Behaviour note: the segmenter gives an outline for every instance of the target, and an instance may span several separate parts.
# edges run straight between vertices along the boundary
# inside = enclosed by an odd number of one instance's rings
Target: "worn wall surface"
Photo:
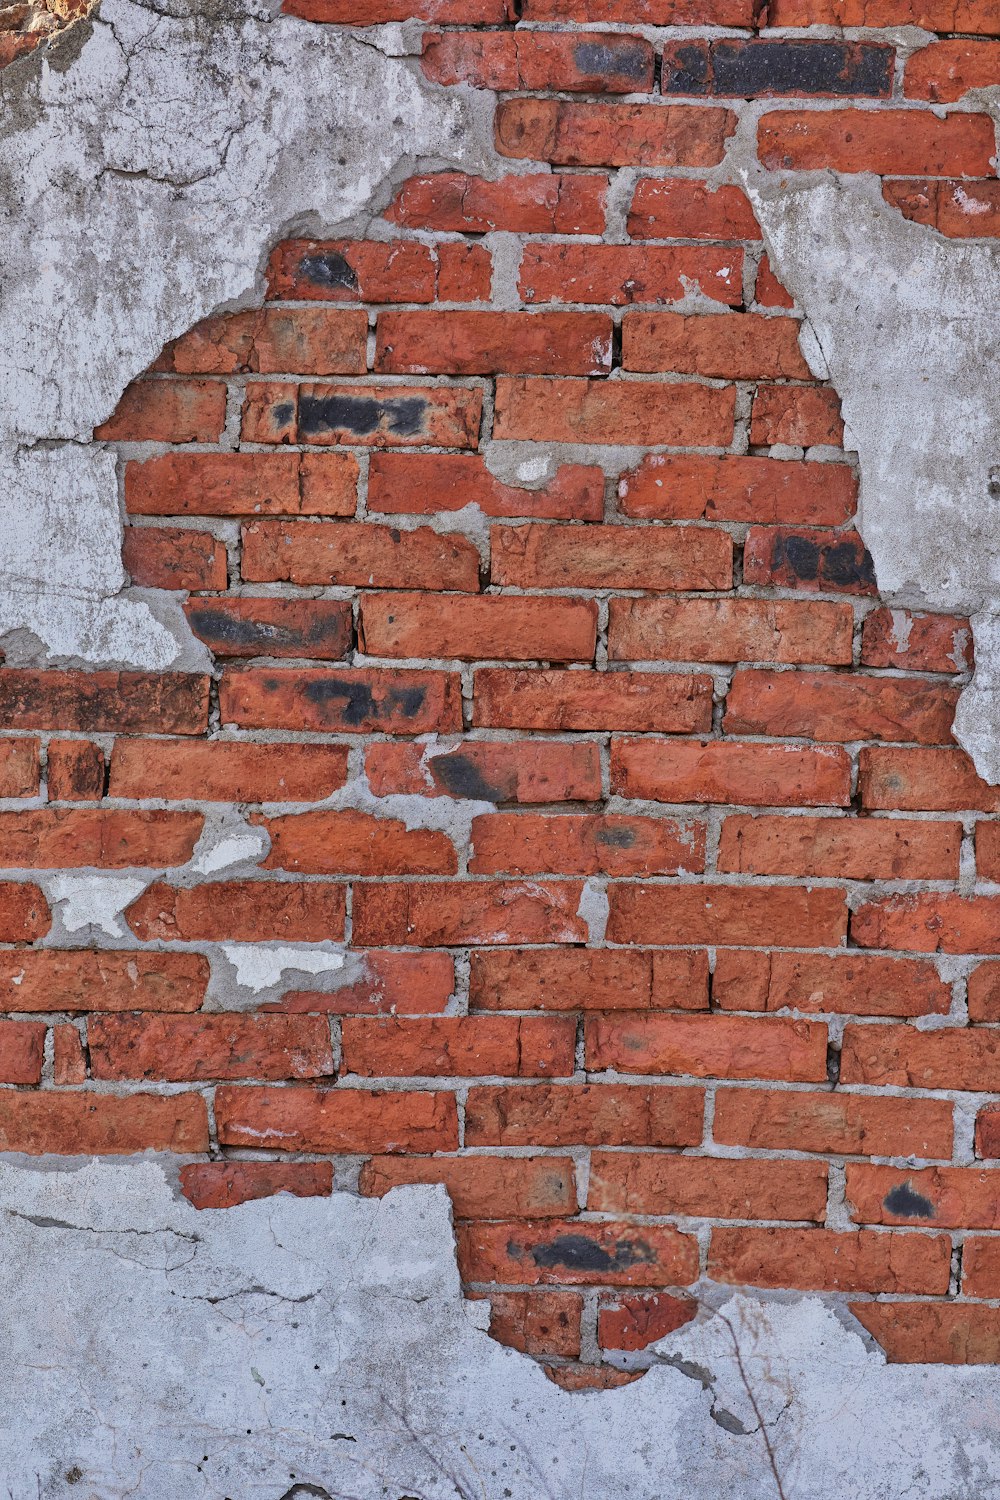
[[[7,1281],[0,1472],[12,1496],[676,1496],[965,1500],[1000,1494],[1000,651],[998,314],[1000,19],[992,0],[523,0],[286,0],[286,7],[102,2],[0,9],[0,1145],[0,1259]]]

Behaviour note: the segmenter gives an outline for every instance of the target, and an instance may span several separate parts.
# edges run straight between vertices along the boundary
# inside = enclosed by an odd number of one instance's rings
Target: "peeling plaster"
[[[132,936],[118,917],[146,888],[150,882],[141,878],[108,876],[100,874],[54,875],[44,882],[55,920],[68,933],[76,934],[90,927],[115,939]]]
[[[0,1276],[4,1321],[0,1360],[0,1470],[13,1500],[89,1497],[149,1500],[285,1500],[289,1495],[316,1494],[343,1500],[687,1500],[692,1495],[768,1500],[778,1495],[774,1471],[793,1500],[899,1500],[997,1500],[1000,1488],[1000,1370],[890,1366],[818,1296],[784,1301],[734,1295],[652,1349],[654,1368],[640,1381],[610,1392],[565,1394],[530,1360],[487,1337],[487,1303],[462,1301],[445,1192],[435,1187],[398,1188],[383,1199],[279,1197],[201,1213],[173,1197],[158,1164],[94,1162],[74,1172],[0,1167]]]
[[[324,975],[341,969],[346,961],[343,952],[323,948],[293,945],[271,946],[261,943],[221,945],[220,950],[225,959],[234,968],[236,984],[253,990],[256,994],[279,985],[288,972],[316,975]]]
[[[263,253],[285,232],[328,233],[389,196],[394,182],[421,166],[491,167],[492,96],[462,88],[443,91],[425,82],[414,59],[389,55],[415,41],[400,27],[353,32],[316,26],[226,0],[160,6],[129,0],[105,0],[98,15],[73,27],[45,49],[7,66],[0,78],[0,389],[0,502],[19,524],[0,529],[0,634],[30,631],[51,659],[97,665],[204,665],[208,656],[194,641],[176,600],[152,605],[140,591],[128,591],[120,558],[121,522],[114,455],[90,441],[94,427],[110,415],[127,383],[147,368],[165,344],[214,311],[260,300]]]

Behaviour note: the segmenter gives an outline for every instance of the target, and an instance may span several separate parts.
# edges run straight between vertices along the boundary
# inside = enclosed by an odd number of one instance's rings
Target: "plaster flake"
[[[51,876],[47,883],[48,895],[66,932],[77,933],[92,927],[114,939],[130,936],[120,918],[125,909],[146,889],[150,881],[130,876],[121,877],[96,874]]]
[[[380,51],[379,35],[316,26],[217,0],[203,13],[179,4],[175,15],[134,0],[105,0],[97,16],[77,25],[55,44],[4,71],[0,217],[0,503],[19,523],[0,532],[0,633],[30,628],[54,659],[161,669],[200,654],[180,611],[153,610],[147,601],[123,596],[119,500],[113,455],[89,444],[94,427],[110,415],[129,381],[147,368],[166,343],[215,310],[259,300],[263,254],[285,232],[328,233],[365,209],[418,161],[481,170],[493,161],[490,133],[491,98],[463,89],[444,91],[425,82],[414,59]],[[387,52],[403,44],[393,30],[384,38]]]
[[[287,972],[320,975],[339,970],[345,963],[344,953],[321,948],[291,945],[281,946],[267,946],[263,944],[228,944],[220,946],[222,954],[235,971],[236,983],[257,993],[278,985]]]

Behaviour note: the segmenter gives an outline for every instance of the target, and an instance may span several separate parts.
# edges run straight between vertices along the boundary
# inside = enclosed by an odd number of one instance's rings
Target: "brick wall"
[[[982,783],[951,737],[953,707],[972,666],[966,620],[887,609],[853,522],[858,485],[834,389],[813,379],[797,345],[797,313],[767,262],[749,203],[736,186],[708,183],[751,100],[765,166],[880,173],[888,201],[948,235],[996,232],[1000,207],[992,123],[959,100],[999,76],[1000,22],[993,0],[578,0],[529,0],[515,18],[496,0],[299,0],[295,13],[328,25],[422,18],[429,77],[497,91],[496,141],[512,172],[494,182],[444,172],[407,180],[365,240],[276,245],[261,308],[208,321],[169,346],[97,435],[120,453],[128,518],[123,557],[136,585],[186,592],[190,627],[214,654],[212,675],[0,669],[0,996],[0,1149],[40,1153],[179,1152],[183,1190],[202,1207],[276,1192],[381,1194],[400,1182],[444,1182],[453,1196],[461,1272],[471,1295],[491,1294],[495,1336],[541,1358],[568,1389],[620,1383],[603,1351],[641,1348],[691,1317],[695,1282],[839,1293],[894,1359],[996,1361],[1000,1351],[1000,1010],[1000,792]],[[203,1008],[220,943],[348,943],[351,979],[231,1012]],[[119,933],[55,938],[38,874],[77,867],[143,877]],[[189,865],[205,819],[231,807],[270,836],[260,867],[237,879]],[[907,24],[958,30],[905,57],[889,29]],[[495,439],[527,444],[500,479],[485,462]]]

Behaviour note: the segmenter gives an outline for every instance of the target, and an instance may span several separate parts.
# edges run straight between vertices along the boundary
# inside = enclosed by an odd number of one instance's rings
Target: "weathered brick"
[[[352,615],[349,601],[316,599],[304,600],[240,596],[226,599],[199,599],[185,604],[184,611],[193,632],[217,656],[227,658],[286,657],[336,661],[347,655],[352,643]]]
[[[640,519],[697,520],[744,522],[783,522],[806,525],[840,524],[854,513],[858,485],[854,471],[846,464],[779,460],[757,456],[651,454],[618,482],[619,507],[624,514]]]
[[[366,241],[320,241],[300,239],[281,242],[271,254],[267,272],[269,299],[330,300],[341,302],[431,302],[434,298],[436,286],[436,264],[429,246],[410,240]]]
[[[843,109],[819,111],[786,111],[762,116],[758,126],[758,152],[761,163],[770,170],[806,170],[826,168],[844,172],[869,172],[879,174],[990,177],[996,141],[989,115],[955,114],[941,120],[932,113],[909,110],[875,110]]]
[[[783,445],[806,447],[817,445],[841,447],[843,443],[843,425],[840,414],[840,401],[836,391],[829,388],[791,385],[763,385],[758,387],[753,399],[750,434],[751,443],[758,446]]]
[[[631,239],[665,239],[674,238],[719,241],[758,241],[761,236],[750,202],[741,189],[730,185],[715,186],[685,178],[653,178],[639,178],[635,188],[627,219],[627,233]]]
[[[972,665],[972,638],[968,619],[953,616],[916,613],[883,607],[868,613],[863,624],[861,663],[871,667],[951,674],[968,670]]]
[[[492,475],[479,455],[453,454],[414,455],[393,453],[373,453],[370,463],[367,506],[369,513],[435,514],[475,505],[488,516],[521,517],[562,520],[600,521],[604,513],[604,475],[598,467],[560,464],[552,479],[539,488],[524,489],[502,483]]]
[[[5,1084],[36,1085],[41,1081],[46,1027],[42,1022],[14,1020],[2,1020],[0,1024],[0,1082]]]
[[[723,723],[725,733],[800,736],[820,740],[843,741],[865,740],[908,741],[948,744],[959,690],[917,679],[837,675],[796,672],[738,671],[734,676]]]
[[[581,1145],[692,1146],[701,1141],[705,1092],[699,1088],[589,1083],[569,1084],[471,1087],[466,1106],[466,1141],[467,1145],[542,1146]]]
[[[947,1159],[952,1154],[952,1107],[947,1101],[873,1096],[843,1092],[788,1090],[724,1089],[718,1090],[712,1134],[717,1143],[759,1150],[788,1150],[819,1153]]]
[[[472,954],[470,977],[470,1008],[490,1010],[577,1010],[708,1009],[708,965],[706,953],[601,949],[537,950],[498,950]]]
[[[826,1214],[827,1190],[827,1165],[811,1162],[749,1161],[687,1157],[675,1154],[594,1151],[592,1155],[587,1208],[606,1213],[684,1216],[707,1218],[764,1219],[823,1222]]]
[[[588,588],[593,589],[696,590],[727,589],[733,584],[732,540],[727,533],[706,527],[654,528],[613,525],[562,526],[532,525],[491,528],[491,582],[526,589]]]
[[[474,87],[507,92],[523,90],[598,93],[651,93],[654,80],[654,54],[651,44],[640,36],[579,32],[563,35],[552,32],[455,32],[425,35],[421,65],[426,76],[445,86],[465,82]]]
[[[0,668],[0,720],[7,729],[44,728],[89,732],[201,734],[208,728],[209,678],[195,673],[89,672]]]
[[[462,728],[460,679],[454,673],[347,668],[341,670],[305,669],[282,672],[263,668],[224,672],[220,686],[220,709],[223,722],[251,728],[286,728],[309,731],[358,733],[387,732],[414,734],[436,731],[449,734]],[[0,672],[0,701],[2,697],[2,676]]]
[[[119,442],[209,443],[218,441],[225,425],[227,393],[225,383],[210,380],[157,378],[136,380],[126,388],[113,415],[94,429],[94,439],[98,441]]]
[[[284,308],[266,307],[208,318],[168,345],[154,368],[181,374],[281,373],[288,371],[316,375],[365,373],[368,324],[364,311],[344,311],[322,308]]]
[[[334,1073],[334,1063],[328,1025],[322,1017],[268,1015],[216,1014],[192,1016],[151,1016],[105,1015],[92,1018],[87,1027],[92,1076],[101,1079],[150,1079],[172,1081],[198,1081],[217,1078],[238,1079],[249,1076],[268,1080],[320,1077]]]
[[[199,954],[132,951],[38,949],[30,951],[20,950],[0,955],[0,1009],[28,1012],[147,1011],[188,1012],[197,1010],[202,1004],[210,975],[208,960]]]
[[[854,951],[836,956],[781,952],[764,953],[723,949],[718,951],[712,983],[712,1004],[724,1010],[749,1011],[771,1011],[786,1008],[809,1012],[880,1016],[911,1016],[948,1013],[952,987],[941,980],[934,965],[927,961],[891,958]]]
[[[130,459],[125,470],[126,509],[133,515],[182,515],[249,516],[264,514],[354,515],[357,503],[358,462],[353,455],[345,453],[207,453],[170,452],[140,461]]]
[[[456,874],[458,866],[455,847],[446,833],[432,829],[408,828],[401,819],[380,818],[359,810],[347,809],[340,811],[319,811],[274,817],[254,816],[270,837],[270,851],[261,862],[261,868],[296,871],[309,874],[393,875],[398,874]]]
[[[330,883],[250,880],[211,881],[194,887],[178,887],[159,882],[148,887],[126,911],[127,924],[141,940],[262,942],[266,941],[313,942],[343,939],[345,914],[345,887]]]
[[[611,763],[611,789],[624,796],[674,803],[717,803],[756,806],[847,806],[850,800],[850,760],[840,747],[744,744],[733,741],[667,741],[655,739],[612,740]]]
[[[930,31],[1000,34],[1000,20],[991,0],[771,0],[769,8],[769,25],[784,27],[823,25],[881,27],[915,25]]]
[[[747,27],[752,24],[751,0],[525,0],[523,19],[533,21],[562,21],[637,24],[642,23],[654,26],[682,25]]]
[[[858,946],[901,949],[918,952],[977,953],[1000,953],[1000,897],[985,895],[966,897],[955,894],[930,892],[889,897],[862,905],[851,917],[851,937]]]
[[[597,606],[595,601],[506,595],[473,597],[399,593],[366,595],[362,601],[359,634],[362,649],[369,655],[402,658],[592,661],[597,639]]]
[[[980,237],[994,237],[1000,234],[1000,184],[994,178],[980,181],[918,180],[907,178],[902,180],[883,179],[882,188],[885,199],[899,209],[905,218],[933,227],[946,236],[955,238]]]
[[[49,801],[98,801],[104,796],[105,766],[104,754],[100,746],[89,740],[51,740],[47,752],[46,778]],[[16,754],[20,748],[30,749],[35,742],[20,740],[7,743]],[[19,767],[8,758],[8,765],[0,770],[0,776],[5,771],[17,778]],[[3,795],[18,795],[6,791]],[[24,755],[22,750],[20,758],[23,764]],[[34,758],[37,766],[37,750]]]
[[[336,988],[328,991],[290,991],[273,1004],[263,1007],[268,1010],[333,1014],[416,1014],[442,1012],[455,990],[455,968],[452,956],[443,952],[413,953],[372,950],[368,952],[352,948],[344,975],[337,974]]]
[[[1000,1157],[1000,1110],[995,1105],[984,1108],[977,1117],[975,1139],[976,1154],[981,1158],[994,1159]]]
[[[585,1023],[586,1066],[591,1070],[615,1069],[624,1073],[689,1075],[694,1077],[751,1078],[786,1081],[817,1081],[826,1077],[826,1027],[821,1023],[781,1019],[767,1020],[726,1016],[623,1014],[612,1016],[587,1016]]]
[[[643,373],[663,371],[736,379],[811,379],[809,369],[798,347],[798,321],[790,318],[775,318],[747,313],[687,316],[682,314],[633,312],[625,315],[622,322],[622,368]]]
[[[605,814],[554,814],[499,813],[475,817],[472,824],[470,874],[607,874],[611,876],[700,873],[705,863],[705,826],[696,822]]]
[[[712,680],[703,674],[663,674],[647,672],[515,671],[498,668],[475,672],[473,722],[479,727],[562,730],[612,730],[694,733],[710,728],[712,709]]]
[[[817,1290],[941,1294],[948,1290],[951,1247],[949,1237],[910,1232],[870,1231],[839,1232],[821,1229],[728,1227],[712,1229],[708,1269],[709,1276],[724,1283]]]
[[[1000,812],[1000,790],[980,779],[969,756],[960,749],[927,749],[874,745],[861,748],[859,755],[859,790],[863,807],[872,810],[931,811],[955,812],[965,810]]]
[[[961,823],[882,818],[770,816],[757,814],[727,816],[723,825],[717,868],[722,872],[764,875],[810,876],[859,880],[958,880],[962,828]]]
[[[821,888],[712,885],[648,886],[622,883],[610,889],[609,941],[620,943],[689,943],[815,947],[839,946],[846,936],[847,911],[842,890]]]
[[[966,1167],[936,1167],[902,1170],[896,1167],[865,1164],[849,1164],[846,1169],[846,1199],[853,1220],[857,1223],[991,1229],[1000,1229],[1000,1175],[995,1170]],[[968,1273],[968,1261],[963,1259],[963,1272]],[[978,1292],[973,1295],[996,1295],[996,1292]]]
[[[493,311],[464,312],[411,311],[381,314],[378,320],[375,360],[375,372],[401,374],[491,374],[499,371],[532,374],[600,375],[610,371],[612,358],[612,323],[609,315],[594,313],[532,313]]]
[[[122,551],[122,561],[134,585],[172,590],[226,590],[228,577],[226,546],[209,533],[185,528],[153,527],[127,527],[125,533]]]
[[[698,1268],[697,1241],[669,1227],[631,1224],[621,1221],[589,1222],[577,1219],[503,1223],[465,1223],[456,1230],[458,1262],[464,1280],[480,1283],[658,1286],[688,1284],[696,1279]]]
[[[661,90],[666,95],[682,95],[750,98],[789,95],[886,98],[891,94],[896,51],[890,46],[827,40],[724,40],[709,42],[692,39],[669,44],[664,50]]]
[[[569,166],[669,166],[704,167],[718,165],[724,153],[726,140],[735,130],[735,117],[730,110],[661,105],[574,103],[538,98],[520,98],[501,102],[496,113],[496,144],[502,156],[548,161]]]
[[[601,800],[601,772],[599,748],[595,743],[551,742],[523,740],[511,743],[465,740],[451,748],[418,744],[378,743],[370,745],[365,752],[365,772],[368,785],[376,796],[398,794],[468,798],[500,804],[510,802],[525,804],[569,801],[592,802]]]
[[[333,1189],[333,1165],[328,1162],[221,1161],[184,1164],[181,1168],[179,1178],[182,1192],[196,1208],[226,1208],[282,1193],[300,1197],[329,1196]]]
[[[647,381],[596,381],[501,377],[497,382],[494,438],[573,443],[618,444],[622,443],[709,446],[728,446],[733,434],[734,400],[733,389]]]
[[[745,599],[671,600],[623,598],[609,601],[608,659],[632,661],[708,661],[851,665],[854,614],[850,606],[827,603]],[[678,534],[690,534],[695,528],[685,527]]]
[[[862,595],[878,595],[872,558],[857,533],[752,526],[747,536],[744,548],[744,582],[751,585],[802,590],[812,593],[846,593]]]
[[[973,41],[962,37],[935,42],[915,52],[906,62],[903,90],[905,97],[936,102],[955,102],[970,90],[994,86],[1000,73],[1000,41]]]
[[[547,1354],[573,1358],[579,1356],[581,1344],[582,1297],[575,1292],[522,1292],[490,1293],[491,1315],[489,1333],[500,1343],[532,1355]]]
[[[603,1349],[632,1351],[642,1349],[675,1331],[694,1318],[697,1311],[697,1302],[691,1298],[681,1298],[661,1293],[657,1294],[626,1294],[613,1297],[609,1294],[602,1296],[599,1303],[597,1333],[599,1347]]]
[[[283,12],[311,21],[332,24],[364,26],[415,19],[441,24],[500,24],[507,18],[503,0],[283,0],[282,7]]]
[[[623,305],[680,301],[695,286],[713,300],[738,306],[742,299],[742,251],[699,246],[631,246],[528,243],[521,258],[518,287],[526,304],[550,302]],[[664,364],[626,364],[626,369],[666,369]],[[630,337],[629,352],[636,348]]]
[[[384,217],[407,227],[467,234],[486,234],[497,230],[520,234],[602,234],[605,227],[606,176],[550,173],[510,175],[494,181],[458,172],[442,172],[406,180]]]
[[[895,1300],[884,1303],[870,1301],[850,1304],[850,1311],[881,1345],[889,1363],[994,1364],[1000,1362],[1000,1308],[975,1304],[932,1302],[907,1302]]]
[[[77,866],[120,868],[131,866],[168,867],[184,864],[191,856],[204,822],[202,813],[103,809],[44,809],[28,812],[0,813],[0,868],[57,868]]]
[[[53,1042],[53,1082],[57,1087],[70,1086],[85,1083],[87,1079],[87,1061],[80,1032],[76,1026],[70,1023],[56,1025],[52,1028]]]
[[[241,577],[250,582],[290,582],[300,585],[328,585],[409,589],[477,590],[479,585],[479,555],[474,545],[465,538],[439,534],[429,526],[403,531],[393,526],[358,522],[303,522],[259,521],[243,527]]]
[[[116,738],[110,758],[109,796],[119,798],[147,798],[244,803],[319,801],[343,786],[347,776],[347,747],[301,743],[258,744],[242,741],[215,740],[202,743],[182,740]]]
[[[583,888],[579,880],[544,883],[536,881],[477,880],[448,882],[434,881],[406,884],[360,885],[354,889],[353,941],[374,946],[401,945],[429,947],[503,943],[581,943],[587,941],[587,926],[578,913]]]
[[[183,1154],[205,1152],[210,1147],[206,1101],[196,1093],[110,1095],[50,1090],[37,1093],[4,1090],[0,1092],[0,1149],[36,1155],[129,1155],[148,1150],[171,1151]]]
[[[268,1087],[224,1085],[216,1090],[215,1105],[220,1145],[273,1150],[366,1153],[454,1151],[458,1145],[458,1133],[455,1097],[451,1092],[381,1091],[352,1088],[324,1089],[304,1086]]]
[[[242,440],[261,443],[347,444],[365,446],[436,446],[469,448],[477,445],[483,397],[479,389],[384,385],[300,385],[258,382],[248,386],[242,421]]]
[[[0,741],[0,796],[10,798],[37,795],[40,784],[40,760],[38,739],[30,737],[20,737]],[[59,745],[60,741],[50,741],[48,759],[51,767],[53,747]],[[56,749],[57,765],[62,753]],[[51,769],[49,774],[51,799]],[[3,675],[0,671],[0,684]]]
[[[980,821],[976,824],[975,837],[975,855],[977,872],[981,878],[994,882],[1000,881],[1000,824]]]
[[[980,1028],[945,1028],[924,1032],[907,1026],[870,1024],[845,1027],[840,1078],[845,1083],[995,1092],[1000,1088],[1000,1033]]]
[[[795,305],[794,299],[775,274],[771,266],[769,258],[766,253],[760,259],[755,280],[754,299],[755,305],[773,308],[793,309]]]
[[[441,1183],[447,1189],[457,1219],[535,1218],[564,1216],[575,1212],[577,1204],[573,1161],[567,1157],[493,1157],[478,1155],[461,1158],[429,1157],[375,1157],[363,1164],[358,1185],[362,1196],[380,1197],[399,1185]]]

